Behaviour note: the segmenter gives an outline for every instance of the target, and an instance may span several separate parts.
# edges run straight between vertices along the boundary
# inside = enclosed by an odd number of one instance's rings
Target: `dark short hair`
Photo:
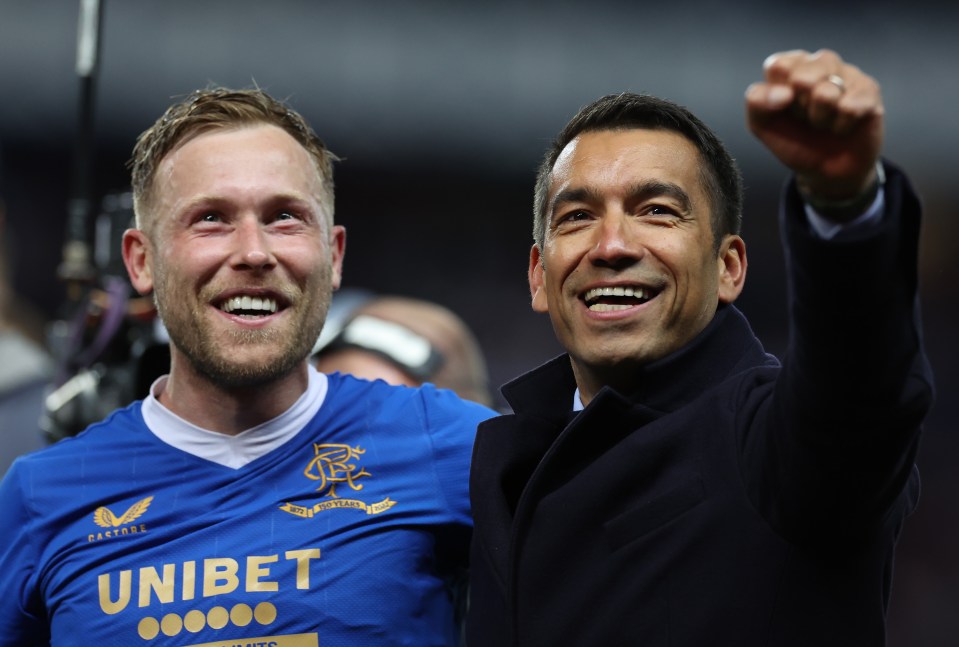
[[[226,130],[262,124],[277,126],[286,132],[304,148],[314,162],[322,181],[331,217],[333,212],[333,162],[338,159],[325,145],[301,115],[280,101],[258,88],[237,90],[221,87],[213,87],[195,91],[183,100],[170,106],[156,122],[139,136],[128,165],[131,169],[131,179],[138,226],[143,227],[154,198],[154,182],[157,169],[164,158],[171,152],[200,134],[215,130]]]
[[[743,188],[741,173],[734,159],[713,131],[686,108],[670,101],[649,95],[625,92],[605,96],[585,106],[568,122],[547,151],[537,173],[534,197],[534,217],[533,238],[541,249],[545,236],[548,204],[547,200],[555,164],[560,154],[571,141],[581,134],[589,132],[637,129],[659,129],[677,132],[695,144],[705,164],[701,167],[702,181],[712,204],[712,226],[716,247],[725,234],[740,234],[742,218]]]

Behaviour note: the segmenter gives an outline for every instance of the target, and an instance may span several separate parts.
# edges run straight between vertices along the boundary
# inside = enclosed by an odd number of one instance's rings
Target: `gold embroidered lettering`
[[[204,560],[203,597],[210,597],[216,595],[230,593],[238,588],[239,582],[237,575],[239,568],[237,561],[230,558],[212,558]]]
[[[286,551],[285,556],[286,560],[291,560],[295,559],[297,561],[296,582],[297,589],[309,589],[310,585],[309,572],[309,560],[320,558],[320,548],[307,549]]]
[[[191,600],[195,598],[196,578],[196,561],[188,561],[183,563],[183,591],[182,600]]]
[[[110,592],[110,583],[111,577],[109,573],[98,575],[98,586],[100,606],[104,613],[111,615],[118,613],[124,609],[128,604],[130,600],[132,588],[132,570],[124,570],[119,572],[118,581],[118,590],[116,600],[111,599]]]
[[[139,593],[138,606],[142,608],[150,605],[151,590],[155,593],[158,601],[162,603],[172,602],[174,598],[174,592],[176,569],[174,564],[164,564],[162,580],[154,567],[144,567],[139,570]]]
[[[259,592],[278,591],[279,587],[278,582],[272,581],[261,581],[261,579],[270,575],[270,569],[262,565],[278,561],[278,555],[271,555],[269,556],[247,556],[246,583],[246,590],[250,592],[256,591]]]
[[[310,588],[310,570],[313,560],[320,559],[321,553],[319,547],[286,551],[283,556],[287,563],[284,568],[274,567],[281,559],[280,554],[247,556],[240,559],[222,557],[205,559],[200,566],[195,560],[154,566],[149,566],[98,575],[98,590],[100,606],[105,614],[113,615],[129,608],[134,588],[137,592],[137,605],[141,608],[170,603],[178,598],[184,601],[193,600],[199,595],[205,598],[232,593],[242,587],[248,594],[280,591],[282,579],[290,585],[290,570],[295,571],[295,587],[304,591]],[[277,577],[281,571],[285,578]],[[295,562],[295,566],[287,562]]]

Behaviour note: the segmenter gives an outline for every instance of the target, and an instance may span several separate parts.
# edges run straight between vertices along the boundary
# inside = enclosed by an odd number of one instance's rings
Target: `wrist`
[[[797,188],[804,202],[810,206],[817,214],[831,221],[839,223],[848,222],[862,215],[872,204],[885,182],[885,174],[881,162],[877,162],[871,181],[867,184],[866,188],[853,197],[846,199],[836,199],[817,196],[814,192],[807,188],[801,180],[797,178]]]

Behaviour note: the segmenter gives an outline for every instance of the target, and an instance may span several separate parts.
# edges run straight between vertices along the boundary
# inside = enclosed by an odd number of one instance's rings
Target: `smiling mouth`
[[[228,299],[219,305],[219,309],[225,312],[236,316],[253,318],[267,316],[276,313],[279,309],[276,299],[263,297],[241,296],[235,296]]]
[[[593,312],[605,312],[629,309],[646,302],[654,296],[650,289],[642,287],[614,286],[616,287],[599,287],[588,290],[583,297],[585,303],[588,309]]]

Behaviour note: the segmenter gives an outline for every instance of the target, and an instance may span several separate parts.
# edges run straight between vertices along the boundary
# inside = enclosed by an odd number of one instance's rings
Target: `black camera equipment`
[[[151,299],[136,295],[127,277],[121,254],[122,233],[133,224],[132,197],[128,191],[108,195],[97,205],[93,180],[95,139],[94,133],[95,91],[99,55],[102,6],[100,0],[81,0],[78,28],[77,73],[80,81],[78,129],[74,147],[73,187],[68,212],[66,239],[58,275],[66,284],[67,301],[62,318],[54,322],[49,331],[49,343],[58,367],[41,418],[41,425],[50,442],[76,434],[114,409],[146,395],[152,381],[167,370],[169,358],[165,332],[157,316]]]

